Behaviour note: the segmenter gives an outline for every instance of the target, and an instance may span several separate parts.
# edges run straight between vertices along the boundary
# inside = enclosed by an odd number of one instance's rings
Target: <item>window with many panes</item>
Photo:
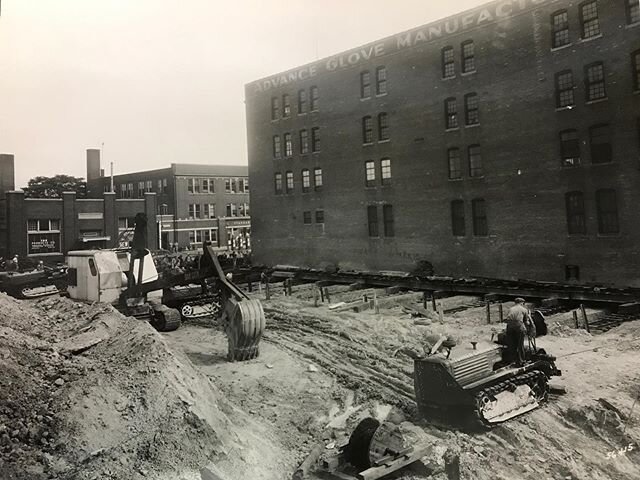
[[[204,217],[210,219],[215,218],[215,204],[205,204],[204,207]]]
[[[378,137],[379,141],[384,141],[389,140],[388,113],[379,113],[378,116]]]
[[[387,74],[386,67],[381,66],[376,69],[376,95],[382,95],[387,93]]]
[[[283,190],[283,181],[282,174],[278,172],[274,174],[274,180],[275,194],[282,194]]]
[[[633,78],[634,90],[639,91],[640,89],[640,50],[638,50],[632,54],[632,62],[633,68],[632,72],[633,74]]]
[[[313,111],[317,111],[319,108],[319,90],[317,86],[312,86],[310,89],[310,110]]]
[[[303,214],[303,223],[306,224],[312,224],[312,216],[311,211],[304,211]]]
[[[202,180],[202,192],[205,193],[214,193],[214,184],[213,179],[205,178],[203,179]]]
[[[591,64],[585,67],[586,101],[592,101],[606,98],[605,75],[604,66],[602,62]]]
[[[596,191],[596,201],[598,220],[598,232],[601,234],[615,234],[619,233],[618,211],[617,205],[616,191],[612,189],[601,189]]]
[[[302,189],[303,193],[309,192],[310,188],[310,171],[307,169],[303,169],[302,172]]]
[[[273,120],[277,120],[279,116],[280,105],[278,97],[272,97],[271,102],[271,119]]]
[[[487,220],[485,200],[483,199],[473,199],[472,202],[473,230],[473,234],[476,236],[488,236],[488,224]]]
[[[454,51],[453,47],[446,47],[442,49],[442,74],[443,78],[449,78],[455,76],[455,66]]]
[[[479,177],[483,176],[483,168],[481,154],[480,145],[473,145],[468,147],[469,173],[470,177]]]
[[[235,217],[239,215],[237,213],[238,211],[236,204],[228,203],[230,204],[226,204],[226,217]]]
[[[474,43],[471,39],[462,43],[461,47],[462,53],[462,73],[468,73],[472,72],[476,70],[475,61],[475,50]]]
[[[201,205],[199,204],[189,204],[188,208],[188,212],[189,218],[201,218]]]
[[[302,114],[307,112],[307,94],[306,90],[302,89],[298,91],[298,114]]]
[[[582,34],[583,39],[591,38],[600,35],[600,27],[599,22],[597,0],[582,3],[580,6],[580,14]]]
[[[557,73],[555,78],[556,82],[556,100],[557,108],[562,108],[574,105],[575,104],[573,75],[571,70],[568,70]]]
[[[565,195],[567,222],[568,234],[586,234],[586,221],[583,192],[577,191],[573,192],[570,192]]]
[[[288,94],[284,94],[282,98],[282,105],[283,117],[289,117],[291,114],[291,106],[290,97]]]
[[[294,186],[294,176],[292,171],[287,171],[286,174],[286,182],[285,186],[286,190],[286,193],[290,193],[293,192]]]
[[[445,111],[446,129],[458,128],[457,103],[456,98],[452,97],[445,100]]]
[[[319,152],[320,150],[320,129],[319,127],[316,127],[312,128],[312,136],[311,134],[312,140],[311,138],[312,144],[312,152]]]
[[[309,151],[309,143],[308,132],[305,128],[299,132],[300,146],[300,153],[303,154],[307,154]]]
[[[362,118],[362,126],[363,144],[369,144],[373,142],[373,121],[371,116],[366,116]]]
[[[479,110],[478,95],[475,93],[471,93],[466,95],[465,96],[465,110],[466,126],[475,125],[479,124]]]
[[[462,168],[461,163],[460,152],[458,148],[451,148],[447,150],[448,163],[449,179],[458,179],[462,178]]]
[[[395,236],[394,219],[393,209],[392,205],[386,204],[382,208],[383,217],[384,237],[391,237]]]
[[[321,189],[323,185],[322,168],[315,168],[314,171],[314,186],[315,190],[319,190]]]
[[[285,133],[284,135],[285,155],[287,157],[289,157],[293,155],[293,150],[292,137],[291,133]]]
[[[640,0],[626,0],[626,6],[627,18],[628,24],[634,24],[640,22]]]
[[[320,224],[324,223],[324,210],[316,210],[315,215],[315,223]]]
[[[610,126],[606,124],[591,126],[589,130],[590,139],[591,159],[592,163],[597,164],[612,162],[612,150]]]
[[[279,135],[274,135],[272,141],[273,158],[280,158],[281,154],[281,139]]]
[[[376,179],[376,173],[375,162],[370,160],[365,162],[365,185],[368,187],[374,186]]]
[[[560,146],[562,165],[566,167],[576,166],[580,165],[581,161],[580,146],[577,130],[571,129],[560,132]]]
[[[387,158],[383,158],[380,163],[381,173],[381,181],[382,185],[391,185],[391,160]]]
[[[368,231],[370,237],[378,237],[379,235],[377,206],[373,205],[367,206],[367,211]]]
[[[552,48],[558,48],[570,44],[570,38],[568,16],[567,9],[554,13],[551,18],[552,28]]]
[[[455,200],[451,202],[451,210],[452,232],[454,236],[466,236],[465,215],[464,200]]]
[[[369,71],[363,71],[360,75],[361,98],[369,98],[371,95],[371,76]]]

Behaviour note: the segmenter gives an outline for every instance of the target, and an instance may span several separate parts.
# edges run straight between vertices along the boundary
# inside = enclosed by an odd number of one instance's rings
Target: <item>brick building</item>
[[[167,168],[116,175],[113,179],[114,193],[119,200],[139,199],[151,192],[157,196],[156,207],[160,245],[164,249],[176,244],[179,248],[200,247],[204,241],[211,241],[214,246],[223,249],[250,249],[250,219],[248,171],[246,166],[173,164]],[[111,190],[111,180],[100,167],[99,150],[87,150],[87,188],[89,197],[96,198]],[[119,228],[121,232],[133,227],[133,218],[120,217]]]
[[[640,285],[637,273],[640,262],[640,119],[640,8],[637,0],[500,0],[247,85],[245,89],[249,151],[249,171],[255,202],[252,213],[253,257],[259,263],[317,266],[332,264],[342,268],[410,270],[420,259],[433,263],[436,273]]]

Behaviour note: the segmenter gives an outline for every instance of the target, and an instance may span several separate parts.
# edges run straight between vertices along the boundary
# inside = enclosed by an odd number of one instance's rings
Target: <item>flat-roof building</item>
[[[254,201],[252,217],[253,260],[257,263],[362,269],[411,270],[421,259],[432,263],[436,273],[561,281],[599,282],[640,285],[640,224],[638,215],[640,175],[640,12],[637,0],[500,0],[246,85],[249,173]]]

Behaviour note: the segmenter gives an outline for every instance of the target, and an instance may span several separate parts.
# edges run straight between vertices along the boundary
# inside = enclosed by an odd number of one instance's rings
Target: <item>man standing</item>
[[[509,310],[506,320],[507,324],[506,334],[507,340],[507,346],[513,359],[515,360],[516,365],[520,366],[524,364],[525,357],[524,346],[524,341],[528,330],[528,326],[533,324],[531,317],[528,310],[524,305],[525,301],[523,298],[516,298],[514,306]]]

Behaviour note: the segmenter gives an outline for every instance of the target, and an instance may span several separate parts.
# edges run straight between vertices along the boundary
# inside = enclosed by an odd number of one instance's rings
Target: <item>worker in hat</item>
[[[526,335],[528,334],[528,330],[533,323],[529,312],[525,305],[525,300],[522,298],[515,298],[515,305],[511,307],[506,318],[507,325],[506,334],[507,347],[512,359],[515,361],[516,365],[520,366],[524,364],[525,358],[524,344]]]

